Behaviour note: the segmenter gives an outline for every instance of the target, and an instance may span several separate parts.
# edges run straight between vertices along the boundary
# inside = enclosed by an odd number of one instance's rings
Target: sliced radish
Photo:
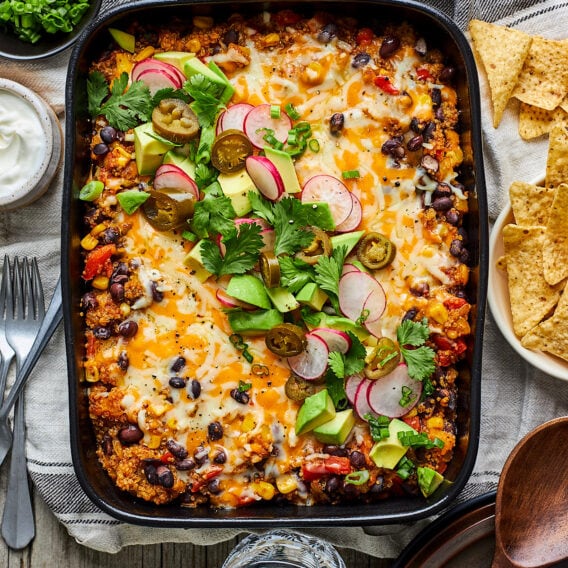
[[[160,71],[165,73],[171,77],[175,83],[179,85],[180,89],[186,80],[185,75],[175,66],[163,61],[153,58],[147,58],[135,64],[131,72],[132,81],[141,80],[141,75],[146,72],[149,71],[155,72]]]
[[[363,315],[363,310],[369,310],[366,319],[372,322],[377,320],[382,314],[386,305],[386,297],[384,300],[384,306],[379,300],[384,294],[382,288],[376,279],[371,275],[365,272],[359,271],[351,271],[341,277],[339,281],[339,306],[342,314],[356,322]],[[368,305],[367,303],[368,298],[370,300]],[[369,298],[373,294],[372,300]]]
[[[274,229],[270,228],[265,229],[261,230],[261,236],[263,240],[264,244],[261,250],[261,252],[273,251],[275,243],[275,233]]]
[[[170,88],[177,89],[181,88],[181,84],[171,75],[164,71],[157,69],[159,70],[151,70],[145,71],[138,76],[138,80],[144,82],[148,87],[151,94],[155,94],[158,91],[165,88]]]
[[[264,138],[269,128],[272,131],[275,138],[282,143],[286,142],[288,137],[288,133],[292,126],[291,120],[285,112],[281,112],[279,118],[271,118],[271,104],[261,104],[250,110],[246,115],[244,122],[244,131],[247,136],[255,147],[262,148],[266,145]],[[223,121],[223,126],[225,129],[225,121]]]
[[[221,256],[224,257],[226,253],[226,247],[224,243],[222,242],[223,238],[222,234],[217,234],[215,240],[216,243],[219,249]]]
[[[342,276],[351,272],[360,272],[360,269],[356,266],[352,264],[348,263],[345,263],[342,270]]]
[[[197,185],[194,180],[191,179],[184,170],[172,164],[166,164],[168,165],[163,165],[158,168],[155,175],[153,185],[156,190],[171,188],[179,189],[186,192],[191,193],[195,196],[196,200],[199,199],[199,190]]]
[[[375,337],[378,338],[382,337],[382,327],[383,323],[380,318],[371,322],[365,320],[364,325],[365,329]]]
[[[343,331],[321,327],[311,330],[311,333],[316,335],[322,339],[326,344],[330,352],[337,351],[344,354],[351,348],[352,341],[348,334]]]
[[[227,294],[226,291],[221,288],[219,288],[216,293],[216,297],[223,306],[227,308],[240,308],[248,311],[258,309],[252,305],[237,299]]]
[[[413,380],[408,373],[408,368],[406,364],[400,363],[392,372],[385,376],[376,380],[371,381],[367,391],[367,400],[372,410],[378,414],[387,416],[392,418],[396,418],[407,414],[419,401],[422,391],[423,386],[421,381]],[[404,394],[403,387],[410,389],[410,396],[411,402],[405,406],[401,406],[400,401]]]
[[[329,351],[325,342],[319,336],[308,333],[306,336],[306,346],[303,352],[298,355],[291,357],[287,359],[291,370],[299,376],[307,380],[313,380],[317,379],[323,375],[327,368]]]
[[[320,202],[324,202],[328,203],[336,227],[346,221],[350,215],[353,207],[353,202],[350,191],[347,188],[339,179],[329,175],[321,174],[310,178],[304,185],[302,189],[301,199],[303,203]]]
[[[284,193],[284,184],[281,176],[274,164],[267,158],[263,156],[258,156],[254,155],[247,158],[245,162],[247,172],[255,185],[259,190],[263,196],[272,201],[276,201]]]
[[[368,401],[367,394],[368,389],[372,381],[366,378],[364,378],[359,385],[356,392],[355,397],[354,404],[354,408],[358,416],[363,420],[368,421],[364,416],[369,413],[373,415],[377,415],[376,414],[371,407]]]
[[[363,305],[363,309],[368,315],[365,322],[370,324],[379,320],[386,308],[386,296],[382,287],[378,281],[375,281],[377,285],[368,296]]]
[[[217,125],[217,134],[229,129],[236,129],[244,132],[245,128],[244,126],[247,115],[255,107],[248,103],[237,103],[227,108],[219,117]]]
[[[349,402],[354,406],[355,404],[355,398],[358,388],[362,381],[367,380],[365,376],[361,374],[355,374],[348,377],[345,382],[345,391]]]
[[[352,205],[352,209],[348,217],[343,222],[336,226],[335,230],[338,232],[347,232],[354,231],[358,227],[361,222],[362,218],[362,206],[360,201],[355,195],[351,193]]]

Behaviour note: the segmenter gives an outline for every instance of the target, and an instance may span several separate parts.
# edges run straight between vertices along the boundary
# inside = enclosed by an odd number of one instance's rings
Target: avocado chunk
[[[320,202],[311,202],[309,203],[304,203],[303,207],[307,212],[307,216],[309,224],[320,228],[326,231],[331,231],[335,230],[336,226],[328,203]],[[331,237],[332,243],[334,237]]]
[[[204,76],[212,83],[218,86],[217,96],[221,104],[226,104],[231,98],[234,93],[234,88],[230,83],[227,78],[218,66],[213,62],[206,66],[199,58],[195,57],[185,61],[183,68],[183,72],[188,79],[196,75],[200,74]]]
[[[225,88],[220,98],[220,102],[225,105],[232,97],[235,91],[234,87],[231,84],[226,76],[223,72],[214,61],[209,61],[208,66],[211,70],[223,80],[225,84]]]
[[[428,497],[444,482],[444,477],[438,472],[428,467],[417,467],[417,474],[418,484],[424,497]]]
[[[201,241],[198,241],[191,250],[184,258],[183,263],[190,268],[192,274],[201,282],[205,282],[212,274],[204,267],[201,252]]]
[[[108,28],[111,35],[118,45],[118,46],[127,51],[134,54],[135,48],[135,36],[121,30],[114,28]]]
[[[389,469],[394,469],[402,457],[406,454],[408,447],[402,444],[398,437],[398,432],[407,431],[416,432],[413,428],[404,422],[395,418],[389,424],[389,434],[388,438],[383,439],[375,443],[370,452],[369,456],[377,466]]]
[[[241,311],[232,311],[228,313],[228,317],[229,323],[233,332],[248,336],[261,335],[270,330],[277,325],[282,324],[284,320],[282,314],[276,309],[260,310],[247,312]]]
[[[333,419],[336,414],[333,402],[325,388],[317,393],[306,398],[300,408],[296,419],[295,430],[296,434],[300,435],[310,431],[327,422]]]
[[[365,231],[361,230],[360,231],[356,231],[335,235],[330,238],[332,245],[333,249],[334,249],[340,246],[347,246],[347,255],[351,252],[357,244],[363,235]]]
[[[264,149],[265,155],[273,164],[279,172],[285,187],[285,191],[290,194],[301,193],[301,188],[297,176],[292,158],[289,153],[266,146]]]
[[[184,72],[184,67],[186,62],[195,57],[195,53],[190,52],[174,51],[167,51],[154,54],[154,58],[164,62],[172,65],[179,69],[180,71]]]
[[[234,174],[220,174],[217,179],[225,196],[229,197],[237,216],[242,217],[251,211],[252,207],[248,195],[251,191],[258,194],[258,190],[251,179],[246,170],[242,170]]]
[[[234,298],[264,309],[271,309],[271,304],[267,292],[262,282],[254,276],[249,274],[234,275],[229,282],[227,286],[226,293]]]
[[[286,288],[280,287],[275,287],[273,288],[266,288],[266,291],[275,308],[282,312],[290,312],[299,307],[299,304],[297,300]]]
[[[360,341],[363,341],[369,337],[370,333],[365,329],[349,319],[341,316],[335,316],[326,314],[323,312],[313,314],[315,322],[315,317],[319,318],[316,325],[307,324],[310,329],[314,329],[316,327],[326,327],[334,329],[353,333]]]
[[[178,167],[184,171],[192,180],[195,180],[195,164],[186,156],[177,152],[175,148],[170,150],[164,155],[162,164],[172,164]]]
[[[303,287],[296,295],[296,300],[301,304],[309,306],[316,311],[320,311],[328,298],[327,294],[315,283],[311,282]]]
[[[347,409],[336,413],[335,417],[329,421],[322,424],[314,429],[313,433],[317,440],[325,444],[341,445],[345,442],[352,430],[355,424],[355,418],[352,409]]]
[[[177,144],[166,140],[160,137],[155,133],[151,122],[138,125],[134,130],[134,136],[136,160],[137,169],[140,175],[153,175],[162,162],[165,154]]]

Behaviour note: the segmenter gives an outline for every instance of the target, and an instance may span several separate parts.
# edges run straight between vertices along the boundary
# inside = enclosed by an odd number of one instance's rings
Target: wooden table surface
[[[224,560],[238,541],[237,539],[210,546],[200,546],[189,544],[177,544],[169,543],[154,545],[127,547],[117,554],[102,553],[80,545],[70,536],[40,498],[35,494],[34,503],[36,519],[36,536],[32,544],[22,551],[10,551],[0,537],[0,568],[220,568]],[[386,568],[391,565],[390,561],[377,559],[351,549],[338,549],[348,568]],[[7,458],[0,471],[0,509],[3,509],[9,461]]]

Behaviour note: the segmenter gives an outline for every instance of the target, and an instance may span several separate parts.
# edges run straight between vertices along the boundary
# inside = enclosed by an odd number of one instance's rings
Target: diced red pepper
[[[400,91],[391,84],[389,77],[385,76],[377,76],[374,80],[374,84],[384,92],[388,94],[395,95],[400,94]]]
[[[223,466],[212,466],[202,477],[199,481],[194,482],[191,487],[191,492],[194,493],[198,492],[201,487],[208,481],[219,475],[223,470]]]
[[[103,271],[105,265],[116,252],[116,245],[112,244],[108,244],[94,249],[88,254],[82,276],[84,280],[90,280]]]
[[[448,299],[443,302],[444,306],[449,309],[458,309],[465,305],[467,302],[464,298],[453,297]]]
[[[358,32],[356,37],[356,41],[357,45],[362,45],[369,44],[372,40],[374,36],[373,31],[369,28],[361,28]]]
[[[430,72],[425,68],[418,68],[416,71],[418,79],[423,80],[423,81],[430,80],[433,78]]]
[[[419,432],[421,431],[421,425],[419,416],[415,415],[416,416],[408,417],[403,417],[402,420],[407,424],[410,426],[415,430]]]
[[[453,349],[455,353],[459,355],[463,353],[467,350],[467,345],[464,339],[460,338],[457,338],[454,343],[454,345]]]
[[[436,335],[433,339],[437,347],[441,350],[452,350],[453,346],[452,342],[447,338],[444,336],[440,335]]]
[[[324,459],[312,460],[302,466],[302,476],[305,481],[312,481],[320,478],[325,475],[335,474],[338,475],[346,475],[352,471],[352,467],[349,458],[343,457],[330,456],[330,457]]]
[[[169,464],[175,462],[175,458],[171,452],[167,451],[161,456],[160,457],[160,461],[165,464]]]

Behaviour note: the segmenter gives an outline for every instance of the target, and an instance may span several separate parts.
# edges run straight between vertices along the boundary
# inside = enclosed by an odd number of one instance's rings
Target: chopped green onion
[[[320,149],[320,145],[318,140],[316,139],[310,139],[308,145],[311,151],[315,153],[318,153]]]
[[[239,334],[234,333],[229,336],[229,339],[236,349],[242,352],[243,357],[251,364],[254,359],[253,355],[248,351],[248,343],[244,342],[243,337]]]
[[[134,189],[121,192],[117,194],[117,199],[120,204],[127,214],[131,215],[150,197],[149,193],[135,189]]]
[[[252,363],[254,359],[253,355],[248,351],[248,347],[243,350],[243,357],[248,361],[246,362]]]
[[[408,447],[423,447],[427,449],[431,449],[435,447],[440,448],[444,448],[444,443],[441,439],[437,438],[431,441],[425,433],[418,433],[411,431],[398,432],[398,437],[402,445]]]
[[[411,460],[404,456],[400,461],[397,468],[396,473],[404,480],[408,478],[414,471],[416,466]]]
[[[194,242],[196,241],[198,237],[192,232],[187,230],[182,232],[182,237],[186,240],[191,241],[189,242]]]
[[[281,109],[279,105],[271,105],[270,108],[270,117],[273,119],[279,119],[281,115]]]
[[[370,310],[368,309],[363,309],[358,319],[357,317],[356,323],[359,325],[363,325],[366,320],[369,316],[370,314]]]
[[[296,131],[304,134],[309,133],[308,135],[311,134],[311,127],[310,123],[306,121],[302,121],[302,122],[297,123],[294,128]]]
[[[289,145],[294,146],[298,146],[298,139],[297,132],[291,129],[288,133],[287,142]]]
[[[402,395],[400,401],[399,399],[399,404],[401,407],[405,407],[409,405],[416,397],[416,395],[411,388],[407,386],[403,386],[402,389]]]
[[[102,193],[104,186],[103,182],[96,180],[91,180],[81,188],[79,195],[79,199],[85,201],[93,201],[99,197]]]
[[[289,117],[293,120],[298,120],[301,116],[297,110],[293,105],[292,103],[287,103],[285,106],[285,110]]]
[[[238,391],[241,392],[245,392],[251,389],[252,387],[252,383],[245,383],[244,381],[240,380],[239,381]]]
[[[268,376],[270,375],[270,371],[268,367],[265,365],[256,363],[252,365],[251,370],[252,373],[258,376]]]
[[[343,179],[352,179],[359,178],[360,174],[358,170],[346,170],[348,171],[343,171],[342,174]]]
[[[380,415],[381,416],[375,416],[370,413],[368,413],[363,416],[368,422],[370,429],[371,436],[374,441],[379,441],[389,437],[390,433],[388,426],[389,426],[390,420],[388,417]]]
[[[352,472],[345,476],[344,481],[345,483],[355,485],[362,485],[367,482],[368,482],[369,478],[369,474],[368,470],[362,470],[358,471]]]

